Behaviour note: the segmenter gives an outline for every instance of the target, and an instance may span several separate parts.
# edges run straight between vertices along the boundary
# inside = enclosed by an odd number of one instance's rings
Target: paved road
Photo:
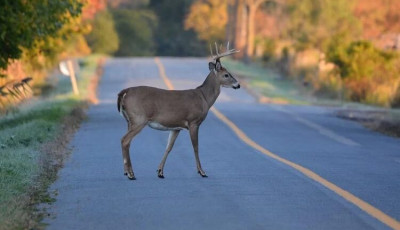
[[[163,181],[157,177],[156,171],[166,145],[168,133],[145,128],[134,140],[130,148],[137,181],[129,181],[123,174],[120,139],[126,130],[126,123],[116,110],[116,95],[122,88],[138,85],[150,85],[166,89],[153,58],[133,58],[129,59],[111,59],[106,63],[99,91],[100,104],[89,108],[88,117],[72,141],[74,150],[69,160],[59,174],[59,178],[51,189],[58,192],[57,200],[51,209],[52,216],[44,221],[49,223],[48,229],[192,229],[241,229],[389,229],[388,226],[325,186],[286,164],[266,156],[245,143],[226,125],[210,112],[200,130],[200,155],[204,169],[210,177],[202,178],[197,174],[193,152],[187,132],[181,132],[166,164]],[[216,107],[245,133],[248,137],[273,153],[310,170],[386,214],[397,222],[400,218],[400,141],[368,130],[356,123],[339,119],[333,116],[332,110],[320,107],[302,106],[260,105],[244,90],[223,89]],[[177,89],[191,88],[201,84],[207,73],[207,63],[205,59],[160,58],[169,78]]]

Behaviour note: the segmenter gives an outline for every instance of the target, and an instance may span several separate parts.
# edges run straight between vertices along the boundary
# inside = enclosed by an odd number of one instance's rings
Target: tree
[[[210,43],[219,42],[223,41],[226,35],[225,30],[226,25],[228,20],[227,9],[227,0],[197,0],[191,5],[189,13],[185,20],[185,30],[191,29],[195,30],[199,38],[206,41]]]
[[[94,18],[97,12],[99,12],[105,9],[106,7],[106,0],[86,0],[86,5],[83,7],[82,12],[82,19],[85,20],[90,20]]]
[[[139,9],[148,6],[150,0],[107,0],[109,5],[111,8],[128,9]]]
[[[228,8],[227,6],[228,14],[228,21],[226,27],[226,39],[231,42],[233,47],[237,49],[243,51],[233,55],[236,58],[242,58],[244,53],[246,49],[247,39],[247,11],[243,0],[228,0]]]
[[[157,26],[157,21],[156,17],[152,11],[143,10],[116,9],[111,11],[113,15],[115,22],[116,29],[119,37],[120,44],[118,49],[115,53],[116,56],[149,56],[155,54],[154,31]]]
[[[255,32],[255,20],[256,12],[262,3],[266,2],[268,0],[245,0],[245,5],[247,12],[247,46],[244,54],[245,58],[252,57],[254,54]]]
[[[232,38],[234,46],[238,49],[243,50],[242,54],[238,53],[235,57],[244,57],[247,62],[250,57],[254,56],[255,47],[256,23],[256,14],[259,9],[264,3],[283,4],[280,0],[230,0],[228,6],[229,16],[229,22],[227,26],[228,30],[227,37],[231,40]]]
[[[356,0],[354,10],[353,10],[355,15],[361,22],[363,26],[363,37],[366,39],[374,39],[385,33],[400,33],[400,1],[396,0],[371,0],[367,1],[361,0]]]
[[[304,49],[310,47],[316,48],[322,51],[325,51],[330,42],[332,37],[339,35],[341,36],[342,42],[349,42],[351,39],[359,37],[361,30],[359,22],[354,16],[352,10],[352,3],[346,0],[337,0],[333,1],[329,0],[304,0],[300,1],[294,0],[287,0],[285,10],[288,17],[287,19],[285,37],[295,41],[296,49]]]
[[[148,8],[152,9],[157,16],[158,20],[158,25],[155,31],[154,38],[156,45],[157,55],[182,56],[198,56],[205,55],[209,52],[209,48],[203,41],[199,40],[196,34],[193,30],[184,30],[184,19],[188,12],[193,0],[176,0],[172,1],[168,0],[151,0]]]
[[[7,66],[10,60],[17,59],[21,57],[24,48],[29,49],[35,46],[40,41],[52,37],[57,36],[57,32],[74,17],[76,17],[80,14],[82,5],[79,0],[32,0],[28,1],[22,0],[5,0],[0,2],[0,43],[2,44],[0,48],[0,69],[5,69]]]
[[[115,28],[113,16],[107,11],[103,11],[96,14],[95,18],[91,24],[92,30],[86,37],[87,41],[93,52],[105,54],[112,54],[119,49],[119,40],[118,35]]]
[[[233,46],[243,51],[241,54],[234,55],[237,57],[243,56],[247,59],[254,55],[255,33],[255,17],[257,11],[264,2],[280,2],[277,0],[225,0],[221,1],[215,0],[197,0],[192,5],[189,13],[185,21],[185,28],[188,29],[192,28],[196,31],[200,39],[210,42],[227,40],[232,41]]]

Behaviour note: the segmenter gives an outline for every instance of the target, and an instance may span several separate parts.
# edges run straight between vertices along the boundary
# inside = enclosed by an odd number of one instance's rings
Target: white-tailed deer
[[[220,58],[240,51],[233,49],[229,49],[229,42],[228,42],[226,51],[220,54],[216,45],[216,55],[214,56],[211,49],[213,61],[208,63],[210,72],[202,85],[194,89],[184,90],[166,90],[152,87],[144,86],[133,87],[122,90],[118,95],[118,99],[117,106],[120,113],[126,120],[128,124],[128,131],[121,140],[122,152],[125,174],[129,179],[134,180],[135,178],[131,163],[129,151],[131,140],[147,125],[152,128],[159,130],[170,131],[168,142],[164,155],[157,171],[160,178],[164,178],[163,170],[168,155],[171,150],[178,135],[182,129],[188,129],[193,147],[197,166],[198,173],[203,177],[207,177],[201,166],[198,150],[198,133],[199,127],[206,117],[209,110],[216,100],[220,93],[220,87],[228,87],[236,89],[240,88],[238,81],[221,65]]]

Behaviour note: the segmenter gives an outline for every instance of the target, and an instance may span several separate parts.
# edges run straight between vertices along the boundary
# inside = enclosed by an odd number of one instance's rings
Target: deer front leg
[[[168,157],[168,155],[172,149],[175,141],[180,131],[181,130],[172,130],[174,131],[170,131],[167,145],[166,150],[157,171],[158,173],[158,177],[160,178],[164,178],[163,171],[167,157]]]
[[[203,177],[207,177],[206,173],[202,169],[199,157],[198,148],[198,132],[199,126],[197,125],[192,125],[194,126],[190,126],[189,129],[190,136],[192,143],[194,151],[198,173]]]
[[[131,140],[143,129],[144,125],[132,125],[134,126],[129,126],[128,132],[125,134],[121,140],[122,153],[124,166],[124,175],[127,175],[130,180],[134,180],[137,178],[135,178],[130,158],[130,154],[129,151]]]

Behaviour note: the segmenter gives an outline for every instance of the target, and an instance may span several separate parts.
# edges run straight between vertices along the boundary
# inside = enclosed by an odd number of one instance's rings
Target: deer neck
[[[203,96],[204,100],[206,101],[209,108],[214,104],[220,93],[220,86],[218,82],[214,72],[212,70],[205,80],[202,85],[198,87],[198,88]]]

